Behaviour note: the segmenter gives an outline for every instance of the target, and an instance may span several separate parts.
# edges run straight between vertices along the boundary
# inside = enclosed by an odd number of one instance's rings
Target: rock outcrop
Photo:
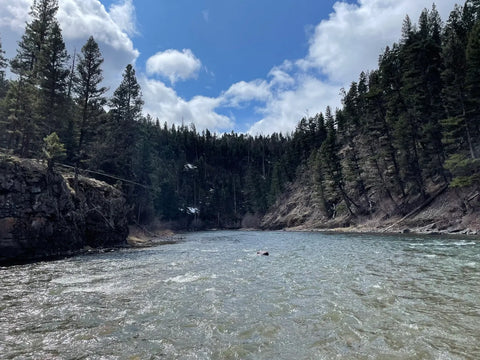
[[[109,185],[99,181],[80,177],[78,183],[78,195],[73,189],[73,176],[63,175],[57,172],[49,171],[45,165],[35,160],[17,158],[12,156],[0,155],[0,263],[5,264],[37,260],[75,254],[88,246],[92,248],[112,247],[125,245],[128,232],[126,201],[121,192]]]

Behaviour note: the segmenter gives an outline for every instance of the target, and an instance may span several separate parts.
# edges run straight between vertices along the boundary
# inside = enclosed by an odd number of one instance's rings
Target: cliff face
[[[128,234],[126,202],[121,193],[109,185],[92,179],[80,178],[78,186],[79,190],[77,195],[73,190],[73,179],[55,172],[47,171],[46,166],[34,160],[21,159],[9,156],[0,156],[0,263],[11,263],[35,260],[73,254],[88,246],[96,248],[124,245]]]

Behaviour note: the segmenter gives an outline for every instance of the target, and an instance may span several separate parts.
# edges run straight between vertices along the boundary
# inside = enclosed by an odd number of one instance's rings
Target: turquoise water
[[[432,237],[276,232],[206,232],[189,234],[179,243],[144,249],[123,250],[118,252],[77,257],[59,261],[0,268],[0,354],[2,359],[356,359],[480,359],[480,243],[469,239]],[[268,250],[271,256],[257,256],[257,250]]]

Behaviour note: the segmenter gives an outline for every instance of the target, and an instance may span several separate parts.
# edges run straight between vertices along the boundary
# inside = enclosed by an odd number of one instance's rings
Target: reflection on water
[[[0,269],[0,354],[7,359],[333,359],[480,359],[480,243],[471,240],[417,237],[386,237],[366,235],[271,232],[207,232],[187,235],[185,242],[144,249],[138,249]],[[270,256],[256,256],[257,250],[269,250]]]

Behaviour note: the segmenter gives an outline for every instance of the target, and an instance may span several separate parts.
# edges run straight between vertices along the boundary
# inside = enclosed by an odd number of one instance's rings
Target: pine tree
[[[79,127],[79,136],[77,148],[77,153],[81,154],[86,150],[87,146],[93,139],[93,135],[100,125],[99,118],[103,111],[103,107],[106,103],[106,99],[104,96],[108,88],[100,86],[103,79],[101,66],[104,60],[102,57],[99,47],[93,37],[90,37],[82,48],[81,52],[78,56],[78,61],[76,75],[74,79],[74,88],[76,95],[76,101],[80,112],[79,116],[80,120]]]
[[[473,136],[476,141],[474,147],[480,146],[478,138],[480,135],[480,17],[479,17],[469,35],[466,51],[466,64],[465,87],[467,98],[467,105],[466,117],[471,125],[474,131]],[[475,153],[478,157],[477,149],[475,148]]]
[[[113,97],[110,102],[111,112],[111,120],[109,132],[110,137],[109,142],[110,150],[112,154],[118,173],[129,178],[133,178],[133,163],[136,141],[136,122],[141,119],[143,102],[140,87],[137,81],[133,67],[130,63],[124,71],[122,82],[115,91]]]
[[[467,150],[471,158],[475,157],[472,132],[474,130],[466,117],[466,104],[467,96],[465,87],[466,65],[466,49],[468,38],[468,29],[469,25],[464,21],[462,8],[457,5],[451,13],[443,34],[443,46],[442,53],[444,69],[441,75],[443,83],[442,97],[447,117],[441,121],[443,129],[443,142],[448,156],[459,151]]]
[[[54,23],[56,22],[55,17],[58,10],[58,0],[35,0],[32,5],[30,12],[32,18],[31,22],[27,23],[24,34],[19,42],[16,57],[12,60],[11,65],[12,72],[22,77],[27,79],[31,82],[36,83],[39,69],[39,60],[46,45],[49,34]]]
[[[0,41],[0,147],[7,147],[8,134],[8,130],[7,111],[5,104],[5,96],[7,92],[8,88],[8,82],[5,76],[7,65],[7,60],[5,57],[5,53],[2,48],[1,38]]]
[[[39,154],[42,146],[42,134],[40,130],[45,120],[38,111],[38,101],[41,97],[38,92],[40,81],[39,75],[41,60],[45,55],[47,40],[56,21],[55,17],[59,6],[57,0],[40,0],[33,3],[30,13],[32,20],[26,25],[25,32],[18,44],[17,55],[11,62],[11,71],[18,76],[16,83],[10,89],[7,97],[8,121],[9,145],[14,146],[21,155]]]
[[[135,189],[137,209],[137,222],[144,223],[152,219],[154,213],[153,204],[154,193],[152,191],[152,175],[154,170],[153,166],[154,160],[154,149],[153,145],[154,131],[152,131],[154,126],[150,119],[142,119],[138,125],[136,130],[138,134],[138,140],[136,146],[136,150],[133,163],[133,170],[136,182],[145,185],[142,187],[137,186]]]
[[[276,201],[278,197],[283,193],[284,189],[285,177],[284,170],[283,166],[280,161],[276,161],[273,167],[270,184],[270,190],[268,196],[268,202],[269,206],[273,205]]]
[[[55,21],[45,40],[46,44],[39,61],[39,67],[38,71],[39,75],[40,96],[39,112],[44,120],[45,133],[49,133],[55,130],[59,134],[61,139],[66,137],[67,125],[65,119],[67,100],[67,90],[69,71],[66,64],[69,57],[66,50],[59,24]]]
[[[11,81],[9,87],[5,100],[5,107],[7,115],[6,126],[6,140],[7,148],[13,149],[21,155],[26,156],[32,154],[32,149],[36,148],[36,141],[37,127],[34,104],[36,100],[37,91],[35,87],[24,79],[20,78],[19,80]]]
[[[405,40],[402,50],[403,71],[402,82],[402,96],[405,102],[406,108],[401,118],[403,128],[409,129],[409,134],[405,133],[405,129],[398,129],[403,132],[403,136],[411,136],[410,144],[402,140],[408,152],[407,161],[412,162],[411,171],[407,172],[412,178],[416,184],[416,188],[424,196],[424,179],[439,175],[444,177],[443,165],[444,161],[441,128],[438,121],[443,117],[443,109],[441,99],[441,91],[442,87],[440,74],[441,66],[441,50],[440,31],[441,25],[438,13],[434,7],[431,12],[424,10],[420,17],[418,31],[410,31],[410,36]],[[423,168],[424,172],[419,175],[415,173]]]
[[[360,119],[355,116],[358,114],[358,95],[356,83],[353,83],[349,95],[353,95],[351,91],[353,88],[355,93],[355,98],[344,98],[344,110],[336,110],[336,119],[342,117],[346,118],[345,122],[347,125],[342,141],[343,140],[341,152],[343,155],[343,170],[345,182],[357,198],[363,198],[364,203],[362,207],[366,209],[370,208],[370,201],[367,193],[362,165],[363,159],[361,159],[359,139],[359,123]]]
[[[327,131],[323,114],[321,113],[316,116],[317,120],[317,135],[321,139],[320,146],[313,150],[309,162],[310,167],[313,171],[313,175],[312,182],[314,186],[315,194],[320,208],[327,218],[331,218],[333,214],[331,205],[327,198],[326,183],[326,178],[322,163],[322,154],[321,147],[327,136]]]
[[[480,76],[480,19],[479,17],[469,34],[466,50],[466,62],[465,85],[466,100],[465,103],[465,126],[471,135],[471,146],[470,153],[461,149],[458,152],[452,153],[446,162],[446,166],[453,176],[451,186],[467,186],[480,183],[480,162],[479,153],[480,142],[478,139],[480,135],[480,86],[479,82]]]
[[[406,151],[402,151],[402,145],[399,141],[395,131],[399,126],[400,117],[402,113],[406,112],[406,107],[402,92],[402,64],[400,60],[401,47],[395,43],[391,50],[388,46],[380,59],[379,79],[378,92],[372,110],[375,115],[374,119],[379,121],[381,141],[385,139],[387,160],[388,162],[387,169],[391,169],[388,173],[388,177],[393,177],[394,181],[397,186],[397,191],[402,197],[406,196],[406,180],[404,176],[405,171],[402,167],[402,160]],[[382,100],[383,96],[385,100]]]
[[[135,164],[149,166],[150,160],[146,158],[142,159],[144,146],[148,146],[148,141],[143,141],[138,137],[143,103],[140,87],[137,81],[133,67],[129,64],[124,71],[122,81],[114,93],[109,105],[111,109],[108,115],[108,120],[104,127],[105,138],[93,160],[99,168],[109,174],[113,174],[129,181],[140,182],[148,186],[150,185],[149,169],[136,168]],[[124,183],[122,188],[130,203],[135,205],[136,217],[141,220],[144,210],[150,208],[150,194],[141,187],[130,183]]]
[[[53,170],[55,160],[60,160],[64,158],[66,154],[65,148],[57,134],[54,132],[47,136],[43,139],[44,143],[43,152],[48,164],[49,171]]]
[[[115,91],[110,103],[112,110],[113,118],[119,121],[123,121],[131,124],[136,121],[140,120],[143,103],[140,86],[137,81],[134,68],[130,63],[126,68],[123,74],[123,78],[121,83]]]
[[[345,182],[339,154],[339,145],[337,142],[337,134],[334,123],[335,123],[330,107],[327,107],[325,114],[326,127],[327,131],[327,136],[320,149],[323,170],[325,174],[326,181],[330,184],[331,198],[333,195],[333,201],[335,201],[335,195],[338,195],[344,202],[350,215],[355,215],[352,209],[352,205],[358,208],[358,207],[348,195],[345,189]]]
[[[393,144],[392,130],[386,119],[386,104],[385,93],[382,88],[380,71],[375,71],[370,73],[368,80],[368,91],[365,96],[365,112],[363,132],[363,147],[367,155],[366,166],[370,171],[367,171],[367,181],[374,186],[381,195],[386,194],[391,201],[395,203],[393,194],[397,192],[403,196],[403,184],[400,174],[397,158],[397,152]]]
[[[8,83],[6,79],[6,69],[8,64],[5,56],[5,52],[2,47],[2,43],[0,38],[0,99],[4,98],[8,87]]]

